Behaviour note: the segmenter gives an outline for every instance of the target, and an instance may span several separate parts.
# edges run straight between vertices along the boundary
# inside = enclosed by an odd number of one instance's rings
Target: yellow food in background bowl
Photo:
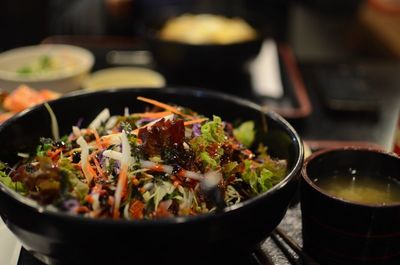
[[[183,14],[183,15],[169,19],[162,28],[159,33],[159,37],[164,40],[181,42],[193,44],[228,44],[246,41],[255,39],[257,36],[256,30],[249,25],[246,21],[241,18],[236,17],[234,18],[229,18],[221,15],[205,14]]]
[[[165,86],[165,80],[163,76],[157,72],[146,68],[136,67],[115,67],[113,68],[109,68],[97,71],[87,78],[83,84],[83,89],[94,90],[99,90],[111,88],[127,88],[138,87],[155,88],[159,88]]]

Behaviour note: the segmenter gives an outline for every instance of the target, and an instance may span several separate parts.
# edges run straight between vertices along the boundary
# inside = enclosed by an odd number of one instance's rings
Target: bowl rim
[[[308,174],[308,167],[311,162],[318,158],[327,154],[334,153],[338,153],[352,151],[350,152],[371,153],[378,154],[382,155],[396,159],[400,162],[400,157],[393,152],[389,152],[381,148],[376,147],[354,146],[346,146],[342,147],[333,147],[320,150],[313,153],[308,157],[304,160],[303,166],[301,170],[301,177],[302,181],[306,183],[310,187],[319,194],[334,201],[339,202],[343,204],[365,208],[376,209],[391,208],[400,207],[400,202],[382,205],[378,204],[368,203],[361,203],[345,199],[332,195],[321,188],[312,181]]]
[[[67,79],[85,72],[90,70],[93,66],[95,61],[95,58],[92,52],[85,48],[78,46],[67,44],[40,44],[36,45],[24,46],[11,49],[0,53],[0,63],[2,60],[6,60],[10,57],[19,56],[23,57],[23,53],[28,51],[34,53],[35,51],[39,55],[44,54],[46,50],[53,51],[57,53],[63,50],[68,50],[73,57],[84,63],[85,64],[78,64],[72,71],[68,71],[60,70],[51,75],[27,76],[20,76],[15,71],[1,70],[0,68],[0,79],[11,82],[28,82],[32,83],[39,82],[45,82],[58,81],[62,79]]]
[[[96,91],[93,92],[84,90],[71,92],[60,98],[47,102],[50,106],[58,102],[67,100],[76,97],[90,96],[92,94],[104,94],[124,92],[131,92],[138,95],[142,92],[148,91],[162,93],[166,95],[172,95],[177,93],[181,95],[187,95],[196,97],[207,96],[229,101],[233,103],[251,108],[281,124],[289,134],[298,151],[298,155],[293,162],[292,168],[280,182],[267,191],[263,193],[234,205],[226,207],[221,211],[217,212],[211,212],[194,216],[178,216],[169,218],[165,218],[146,220],[131,220],[107,218],[102,219],[96,218],[90,218],[78,215],[69,214],[52,209],[48,206],[41,206],[35,201],[26,197],[7,187],[0,181],[0,193],[4,193],[13,200],[23,205],[40,214],[77,222],[83,222],[93,224],[149,226],[168,225],[174,225],[182,223],[194,223],[209,219],[213,220],[223,215],[231,214],[237,210],[270,197],[285,186],[300,173],[303,164],[304,154],[304,149],[301,138],[291,124],[281,116],[275,112],[270,110],[266,110],[259,105],[249,100],[224,93],[205,89],[168,87],[158,90],[143,87],[145,88],[119,89],[112,89]],[[39,111],[45,107],[41,104],[25,110],[15,115],[3,123],[0,127],[0,132],[22,117],[34,111]]]

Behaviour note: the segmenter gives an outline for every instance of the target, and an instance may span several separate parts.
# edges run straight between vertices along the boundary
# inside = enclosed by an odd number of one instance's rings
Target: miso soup
[[[338,198],[354,202],[369,204],[384,205],[388,205],[398,203],[400,203],[400,181],[393,178],[385,177],[387,178],[379,177],[366,177],[354,175],[335,175],[331,176],[325,176],[314,180],[317,186],[324,190],[328,193]]]

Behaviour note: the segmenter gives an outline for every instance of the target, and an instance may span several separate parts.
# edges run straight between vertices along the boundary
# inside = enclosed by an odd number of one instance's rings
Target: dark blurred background
[[[389,38],[390,32],[383,34],[379,31],[385,31],[390,27],[394,31],[400,32],[400,24],[381,23],[381,20],[399,20],[400,14],[392,14],[388,12],[382,12],[369,3],[379,1],[347,0],[37,0],[33,1],[25,0],[2,0],[0,4],[0,50],[6,50],[15,47],[39,43],[43,39],[51,35],[83,35],[98,36],[107,35],[140,36],[143,31],[143,23],[173,9],[206,11],[211,9],[228,13],[246,13],[256,17],[265,25],[265,30],[275,38],[290,44],[299,60],[335,60],[352,59],[362,57],[377,57],[396,58],[400,57],[400,44]]]

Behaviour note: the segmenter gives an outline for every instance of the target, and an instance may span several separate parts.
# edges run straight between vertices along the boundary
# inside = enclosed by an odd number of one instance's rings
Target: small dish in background
[[[301,195],[301,200],[303,244],[304,250],[322,264],[333,265],[379,265],[400,264],[400,214],[400,157],[377,149],[358,147],[340,147],[342,148],[327,149],[314,153],[305,161],[302,172]],[[328,181],[334,183],[335,187],[327,187],[324,183]]]
[[[165,80],[163,76],[157,72],[146,68],[140,67],[114,67],[97,71],[88,77],[84,82],[82,86],[84,89],[91,90],[100,90],[112,88],[129,88],[138,87],[159,88],[165,86]]]
[[[48,44],[44,45],[39,45],[22,47],[13,49],[0,54],[0,88],[7,91],[11,91],[20,85],[25,84],[32,88],[39,89],[45,88],[64,93],[80,88],[82,82],[90,71],[94,63],[94,57],[91,52],[78,46],[58,44]]]

